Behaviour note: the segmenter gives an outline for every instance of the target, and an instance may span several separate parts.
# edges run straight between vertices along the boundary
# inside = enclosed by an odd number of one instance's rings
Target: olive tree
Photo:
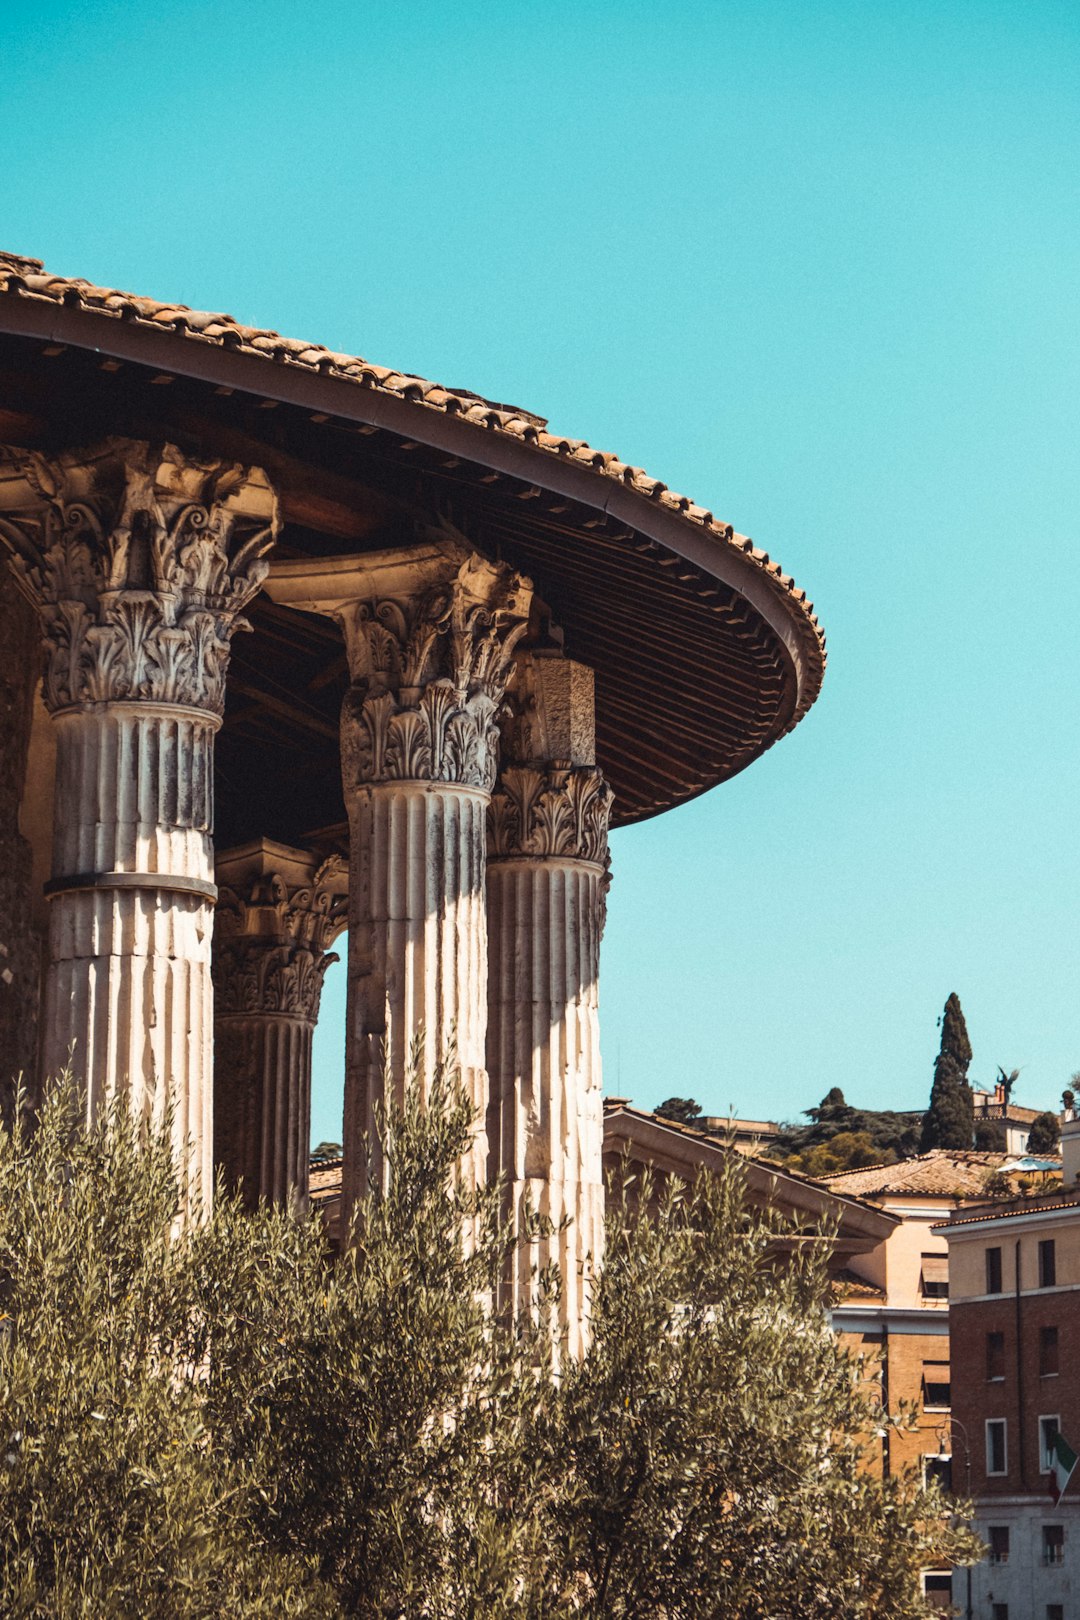
[[[417,1083],[380,1119],[388,1176],[360,1201],[340,1256],[332,1252],[319,1216],[244,1207],[220,1188],[205,1220],[181,1222],[168,1125],[154,1131],[117,1108],[87,1132],[70,1084],[53,1089],[32,1129],[21,1116],[0,1138],[0,1607],[13,1617],[394,1616],[435,1620],[621,1617],[842,1620],[923,1615],[919,1567],[972,1557],[977,1547],[937,1492],[908,1477],[876,1478],[859,1458],[867,1430],[891,1420],[867,1402],[864,1375],[827,1323],[829,1236],[750,1205],[737,1155],[721,1175],[663,1188],[627,1164],[609,1191],[607,1250],[592,1302],[592,1342],[583,1359],[568,1359],[555,1331],[560,1280],[553,1271],[537,1279],[536,1311],[510,1320],[490,1306],[514,1236],[500,1220],[500,1189],[470,1189],[456,1174],[475,1122],[455,1076],[442,1064],[422,1097]]]

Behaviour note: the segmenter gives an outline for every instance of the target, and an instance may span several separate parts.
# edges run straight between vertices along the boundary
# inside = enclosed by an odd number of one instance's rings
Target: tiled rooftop
[[[552,456],[567,458],[631,489],[712,534],[718,540],[747,555],[780,591],[795,600],[811,633],[809,642],[818,663],[819,679],[808,686],[815,696],[824,664],[824,637],[806,595],[769,555],[704,508],[614,454],[594,448],[582,440],[550,432],[547,420],[526,410],[493,402],[467,390],[449,387],[310,342],[288,338],[273,330],[247,326],[228,314],[198,311],[180,303],[158,300],[51,273],[36,259],[0,250],[0,293],[74,309],[175,334],[190,343],[223,347],[269,364],[300,368],[401,398],[420,407],[458,416],[482,429],[510,436]]]
[[[984,1193],[988,1176],[1016,1157],[1005,1153],[938,1149],[891,1165],[881,1165],[837,1172],[819,1178],[830,1190],[870,1197],[892,1194],[932,1195],[969,1198],[978,1197]]]

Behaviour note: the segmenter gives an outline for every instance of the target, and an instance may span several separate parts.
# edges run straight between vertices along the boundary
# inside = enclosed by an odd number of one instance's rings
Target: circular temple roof
[[[611,454],[555,433],[536,415],[232,320],[46,273],[38,261],[0,253],[0,442],[42,449],[89,443],[111,433],[168,438],[183,447],[262,465],[280,491],[285,523],[278,550],[283,557],[346,555],[446,530],[531,575],[564,633],[567,652],[596,670],[598,760],[615,792],[614,824],[631,823],[680,803],[744,769],[799,721],[818,695],[824,671],[824,640],[809,600],[770,557],[707,510]],[[250,614],[254,635],[235,640],[226,718],[219,742],[219,844],[264,836],[339,844],[343,817],[337,750],[337,712],[348,675],[337,627],[263,599]]]

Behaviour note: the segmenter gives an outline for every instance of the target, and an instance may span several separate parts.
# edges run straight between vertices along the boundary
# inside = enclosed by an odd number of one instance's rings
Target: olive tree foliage
[[[742,1164],[734,1154],[722,1174],[704,1176],[689,1190],[670,1183],[662,1192],[627,1164],[608,1194],[606,1259],[593,1307],[591,1349],[581,1362],[567,1366],[554,1396],[535,1410],[540,1447],[566,1482],[547,1507],[550,1549],[541,1614],[576,1593],[582,1615],[697,1620],[722,1615],[744,1620],[853,1620],[924,1615],[920,1571],[929,1564],[972,1557],[978,1545],[952,1522],[936,1487],[926,1491],[912,1475],[878,1479],[860,1464],[872,1429],[913,1421],[911,1413],[889,1418],[869,1395],[868,1370],[842,1349],[827,1320],[829,1234],[799,1229],[778,1212],[750,1207]]]
[[[206,1389],[193,1358],[193,1332],[202,1304],[190,1233],[176,1234],[179,1214],[178,1182],[167,1130],[142,1131],[116,1108],[93,1135],[81,1130],[79,1098],[69,1081],[52,1089],[32,1130],[22,1105],[0,1141],[0,1612],[14,1620],[103,1616],[195,1617],[332,1614],[310,1572],[251,1534],[247,1479],[214,1447],[207,1421]],[[261,1242],[268,1266],[277,1263],[269,1231]]]
[[[918,1569],[975,1552],[938,1494],[903,1476],[881,1482],[858,1465],[864,1434],[887,1419],[867,1400],[868,1383],[827,1326],[827,1235],[795,1230],[777,1213],[750,1208],[739,1163],[689,1189],[660,1188],[626,1164],[609,1192],[607,1257],[594,1295],[592,1348],[579,1363],[551,1350],[559,1277],[539,1278],[536,1319],[508,1321],[488,1304],[514,1238],[500,1220],[500,1190],[463,1188],[454,1175],[474,1124],[455,1077],[440,1067],[421,1107],[418,1084],[380,1122],[390,1174],[360,1205],[343,1255],[331,1255],[320,1219],[262,1209],[252,1214],[221,1190],[202,1223],[180,1222],[169,1138],[114,1112],[87,1134],[70,1084],[53,1089],[33,1130],[18,1121],[0,1144],[0,1613],[17,1617],[349,1616],[433,1620],[623,1617],[836,1620],[924,1615]]]

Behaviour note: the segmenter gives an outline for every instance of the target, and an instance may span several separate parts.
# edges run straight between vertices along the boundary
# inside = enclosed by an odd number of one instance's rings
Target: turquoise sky
[[[830,642],[823,698],[797,732],[735,782],[659,820],[617,835],[602,988],[606,1086],[648,1106],[674,1092],[754,1116],[793,1117],[836,1083],[863,1105],[923,1106],[945,996],[959,992],[975,1049],[974,1079],[1020,1065],[1019,1101],[1051,1103],[1080,1063],[1080,644],[1077,577],[1080,236],[1080,8],[1072,3],[559,3],[535,7],[457,3],[68,4],[9,0],[0,15],[0,245],[43,258],[52,269],[212,309],[526,406],[654,473],[752,535],[812,593]],[[328,985],[317,1062],[315,1137],[340,1137],[341,969]]]

